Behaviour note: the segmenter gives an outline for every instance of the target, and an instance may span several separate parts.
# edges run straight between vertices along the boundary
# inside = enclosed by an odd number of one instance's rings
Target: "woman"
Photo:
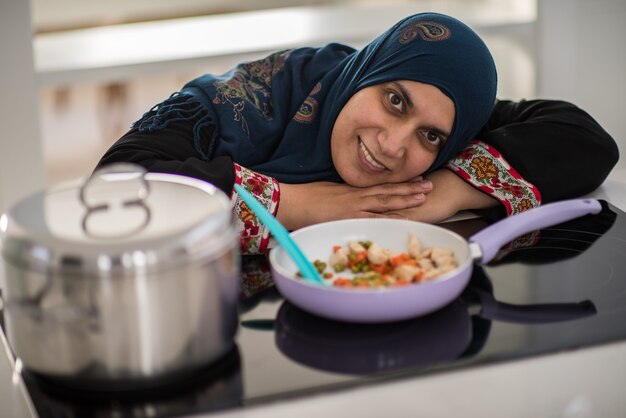
[[[244,184],[290,229],[332,219],[372,216],[406,217],[431,222],[441,221],[462,209],[481,209],[499,207],[496,211],[511,214],[550,201],[587,193],[600,184],[617,160],[617,149],[612,139],[587,114],[570,104],[559,102],[496,102],[496,68],[487,47],[471,29],[452,17],[425,12],[403,19],[359,52],[340,44],[281,51],[256,62],[244,63],[222,76],[205,75],[186,84],[183,89],[149,111],[104,155],[98,167],[115,162],[135,162],[152,171],[182,174],[212,182],[230,195],[234,183]],[[235,196],[235,211],[240,224],[244,253],[265,252],[270,235]]]

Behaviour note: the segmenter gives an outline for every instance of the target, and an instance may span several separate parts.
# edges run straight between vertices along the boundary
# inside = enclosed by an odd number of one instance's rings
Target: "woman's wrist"
[[[298,228],[298,223],[293,214],[299,211],[293,209],[294,205],[291,198],[294,194],[294,188],[298,186],[284,183],[280,183],[280,199],[276,214],[276,217],[287,230],[293,230]]]
[[[280,199],[275,216],[287,230],[295,230],[325,220],[324,199],[333,199],[328,195],[324,195],[325,191],[319,189],[319,183],[292,184],[280,183]]]
[[[445,207],[445,211],[451,216],[460,211],[465,210],[470,210],[483,209],[496,206],[499,202],[494,198],[487,194],[477,189],[449,169],[442,168],[431,173],[427,177],[433,184],[433,192],[426,199],[437,199]]]

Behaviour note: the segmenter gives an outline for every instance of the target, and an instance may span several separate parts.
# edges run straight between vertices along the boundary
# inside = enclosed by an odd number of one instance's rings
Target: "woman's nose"
[[[406,152],[408,144],[414,134],[413,129],[407,126],[400,125],[402,126],[388,126],[381,134],[380,141],[380,145],[382,153],[390,157],[397,158],[402,158]]]

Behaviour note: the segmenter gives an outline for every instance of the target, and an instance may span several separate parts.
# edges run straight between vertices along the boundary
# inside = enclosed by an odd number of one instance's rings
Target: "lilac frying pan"
[[[324,318],[357,323],[378,323],[402,320],[421,316],[442,308],[458,297],[466,286],[471,276],[474,263],[483,264],[488,263],[503,245],[515,238],[532,231],[551,226],[588,214],[598,214],[602,208],[596,199],[573,199],[544,205],[507,218],[492,225],[473,235],[467,241],[459,235],[439,226],[413,221],[393,219],[353,219],[321,223],[292,232],[291,236],[310,260],[327,260],[334,245],[342,245],[355,240],[370,240],[394,251],[405,252],[407,248],[408,233],[413,233],[420,241],[423,247],[440,247],[452,249],[457,259],[458,267],[435,280],[403,287],[362,289],[349,289],[309,283],[297,277],[297,268],[282,247],[276,247],[270,252],[269,259],[274,279],[281,294],[292,303],[304,310]]]

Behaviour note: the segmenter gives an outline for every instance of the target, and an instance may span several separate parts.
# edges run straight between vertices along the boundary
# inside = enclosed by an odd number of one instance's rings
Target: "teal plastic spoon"
[[[312,283],[325,285],[325,282],[322,280],[313,264],[309,261],[281,223],[260,203],[256,199],[256,198],[241,186],[235,183],[235,189],[241,198],[269,230],[277,241],[285,250],[295,263],[303,277],[308,281]]]

